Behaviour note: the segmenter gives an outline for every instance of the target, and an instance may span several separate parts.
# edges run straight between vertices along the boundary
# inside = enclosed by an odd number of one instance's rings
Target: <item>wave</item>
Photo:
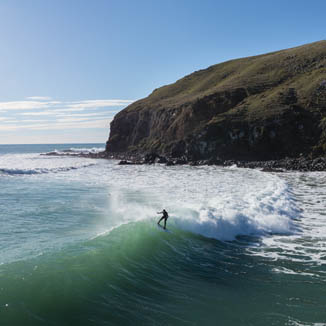
[[[62,150],[54,149],[54,150],[50,152],[43,153],[40,155],[66,155],[68,154],[73,156],[73,155],[90,154],[94,154],[102,152],[106,149],[102,147],[83,148],[79,148],[71,147],[72,148]]]
[[[213,324],[216,320],[216,310],[219,305],[210,310],[210,305],[227,285],[228,291],[240,288],[251,292],[251,284],[257,282],[255,271],[252,271],[252,257],[245,255],[246,250],[228,243],[208,240],[178,229],[173,222],[170,226],[172,233],[163,232],[157,228],[152,220],[132,222],[120,226],[103,236],[66,247],[56,252],[43,254],[35,258],[2,266],[0,309],[10,309],[13,313],[4,315],[4,323],[10,325],[22,325],[27,323],[33,325],[51,324],[56,325],[91,325],[95,324],[124,325],[138,324],[150,325],[154,322],[159,325],[186,325],[194,322],[194,316],[188,311],[195,311],[195,316],[199,316],[202,308],[205,312],[203,319],[196,317],[196,324],[207,324],[208,318]],[[259,267],[259,274],[269,271],[270,265],[261,263]],[[233,300],[239,299],[237,289]],[[252,282],[244,282],[244,278]]]
[[[73,147],[69,149],[69,151],[76,152],[81,152],[96,153],[104,151],[105,149],[104,147],[100,147],[84,148],[75,148]]]
[[[42,168],[24,169],[12,168],[14,169],[4,168],[0,168],[0,175],[29,175],[45,174],[50,173],[56,173],[69,171],[87,167],[95,165],[95,163],[87,163],[89,164],[85,164],[79,165],[66,167],[48,168]]]
[[[57,252],[49,253],[25,261],[17,262],[3,266],[1,270],[3,276],[0,281],[0,285],[3,290],[0,302],[0,314],[4,323],[10,325],[21,325],[25,324],[36,325],[46,324],[61,325],[97,325],[106,324],[113,325],[152,324],[153,315],[158,325],[168,324],[179,325],[178,320],[180,313],[174,313],[164,306],[164,302],[176,300],[186,292],[190,295],[192,288],[184,284],[187,274],[174,266],[184,266],[189,268],[194,264],[193,269],[196,270],[196,260],[202,257],[199,253],[189,261],[184,261],[184,256],[190,253],[189,240],[183,240],[182,235],[175,234],[171,237],[166,233],[159,230],[148,221],[142,221],[121,226],[107,235],[75,245],[64,248]],[[15,313],[7,314],[5,309]],[[180,240],[185,246],[179,246]]]
[[[239,236],[261,236],[269,234],[291,234],[295,229],[292,220],[281,216],[273,215],[265,216],[261,215],[255,216],[251,216],[235,210],[230,212],[227,215],[223,215],[214,208],[210,207],[208,208],[204,208],[198,212],[198,211],[191,212],[192,218],[181,218],[176,220],[175,223],[178,227],[206,237],[224,241],[230,241],[234,240]]]
[[[207,205],[192,205],[192,207],[178,209],[178,216],[175,217],[175,225],[180,228],[206,237],[229,241],[234,240],[239,236],[262,236],[272,234],[284,234],[288,235],[298,231],[297,227],[294,223],[294,218],[297,218],[301,212],[296,207],[290,198],[285,199],[281,197],[277,199],[272,197],[265,202],[259,201],[258,198],[251,202],[239,202],[235,201],[233,204],[221,203],[216,201]]]
[[[170,216],[167,223],[168,228],[171,224],[174,228],[201,235],[205,237],[225,241],[235,240],[239,236],[261,236],[273,234],[282,234],[287,235],[299,232],[296,220],[301,217],[301,211],[297,206],[294,198],[287,184],[274,176],[269,177],[256,170],[257,175],[266,183],[264,187],[254,187],[255,191],[246,193],[239,192],[227,193],[195,199],[178,198],[170,195],[166,197],[162,194],[134,192],[118,189],[111,191],[109,201],[109,212],[111,221],[116,221],[116,226],[134,221],[160,219],[156,214],[158,207],[163,208],[168,202],[168,211]]]
[[[87,179],[100,177],[105,186],[93,193],[93,197],[69,198],[59,206],[64,207],[73,201],[92,222],[93,231],[91,235],[89,224],[83,226],[79,219],[75,220],[78,225],[87,228],[85,238],[74,238],[73,233],[66,233],[69,242],[55,242],[53,247],[46,247],[39,256],[27,257],[0,266],[1,279],[0,318],[4,325],[134,325],[163,325],[216,324],[217,315],[221,324],[230,324],[230,317],[234,316],[232,325],[247,324],[254,319],[254,325],[261,325],[266,319],[266,314],[281,301],[285,308],[292,290],[287,281],[295,280],[296,286],[301,286],[299,293],[306,293],[311,280],[305,283],[305,278],[312,276],[292,259],[289,265],[252,255],[249,251],[257,242],[256,236],[269,239],[271,234],[287,234],[297,232],[296,222],[301,216],[290,187],[277,176],[256,171],[234,168],[230,169],[181,167],[176,168],[148,166],[128,167],[105,162],[96,169],[90,169]],[[156,212],[166,208],[170,215],[167,226],[171,233],[163,232],[155,225],[159,217]],[[77,164],[77,158],[59,158],[50,164]],[[270,279],[275,280],[272,290],[281,294],[274,300],[274,296],[267,296],[271,301],[266,303],[266,294],[270,293]],[[318,313],[323,312],[321,295],[317,290],[313,296],[319,308]],[[87,204],[98,208],[96,214],[87,216]],[[237,240],[243,235],[249,235],[249,247],[245,241],[228,242],[224,240]],[[292,314],[299,317],[306,305],[299,306]],[[287,320],[275,315],[271,321],[276,324]],[[75,213],[65,215],[60,223],[71,217],[73,223]],[[47,229],[43,242],[48,242],[51,232]],[[276,250],[282,250],[283,236]],[[92,187],[84,187],[87,193],[92,193]],[[248,300],[248,294],[253,294],[254,300]],[[252,311],[264,311],[253,316]],[[234,314],[234,307],[242,313]],[[96,197],[101,204],[93,203]],[[54,211],[58,217],[60,211]],[[54,218],[47,221],[58,221]]]

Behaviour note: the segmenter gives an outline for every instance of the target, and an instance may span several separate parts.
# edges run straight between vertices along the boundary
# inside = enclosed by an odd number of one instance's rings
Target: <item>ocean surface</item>
[[[207,166],[198,167],[153,165],[119,166],[115,160],[91,159],[69,156],[48,156],[40,154],[56,151],[74,153],[104,150],[104,144],[67,144],[63,145],[0,145],[0,326],[59,325],[223,325],[294,325],[326,325],[326,173],[306,173],[292,172],[273,174],[256,170]],[[164,207],[169,213],[168,233],[158,228],[156,224]]]

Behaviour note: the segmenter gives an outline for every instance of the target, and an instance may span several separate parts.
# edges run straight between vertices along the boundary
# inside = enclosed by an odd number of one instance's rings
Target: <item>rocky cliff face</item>
[[[219,157],[229,159],[263,160],[304,155],[320,156],[326,154],[326,40],[299,47],[258,56],[229,61],[198,71],[179,80],[175,83],[155,90],[150,96],[132,104],[117,114],[111,124],[110,135],[106,148],[107,153],[144,153],[154,152],[164,156],[179,157],[185,156],[189,160],[195,160]]]

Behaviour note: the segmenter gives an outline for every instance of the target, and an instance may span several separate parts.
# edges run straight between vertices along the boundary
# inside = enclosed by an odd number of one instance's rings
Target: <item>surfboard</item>
[[[157,223],[158,228],[163,231],[166,232],[171,233],[171,231],[167,229],[164,229],[164,227],[158,224]]]

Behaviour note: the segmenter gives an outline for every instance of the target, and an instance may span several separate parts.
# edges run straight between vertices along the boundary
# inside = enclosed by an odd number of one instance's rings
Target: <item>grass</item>
[[[326,40],[266,54],[224,62],[190,74],[172,84],[164,86],[153,91],[148,97],[134,103],[118,114],[119,124],[111,126],[111,131],[109,143],[113,151],[127,150],[131,148],[144,150],[157,149],[161,152],[180,141],[203,138],[207,130],[211,130],[205,140],[221,144],[228,145],[227,130],[236,130],[244,128],[249,136],[250,130],[256,123],[260,127],[274,123],[278,130],[282,130],[279,124],[288,119],[287,123],[293,122],[297,119],[312,119],[306,125],[317,130],[322,129],[324,134],[324,123],[320,124],[318,120],[326,115],[326,89],[322,95],[318,90],[326,77]],[[139,123],[143,118],[156,122],[150,126],[155,126],[145,132],[141,129],[144,124]],[[128,120],[129,134],[122,134],[121,130],[127,130],[121,127]],[[301,140],[309,143],[308,138],[318,138],[315,134]],[[295,134],[294,139],[301,134],[293,129]],[[291,135],[290,131],[284,131],[284,135]],[[283,145],[284,149],[288,147],[288,143]],[[300,148],[298,139],[296,148]],[[266,139],[267,131],[263,135]]]

